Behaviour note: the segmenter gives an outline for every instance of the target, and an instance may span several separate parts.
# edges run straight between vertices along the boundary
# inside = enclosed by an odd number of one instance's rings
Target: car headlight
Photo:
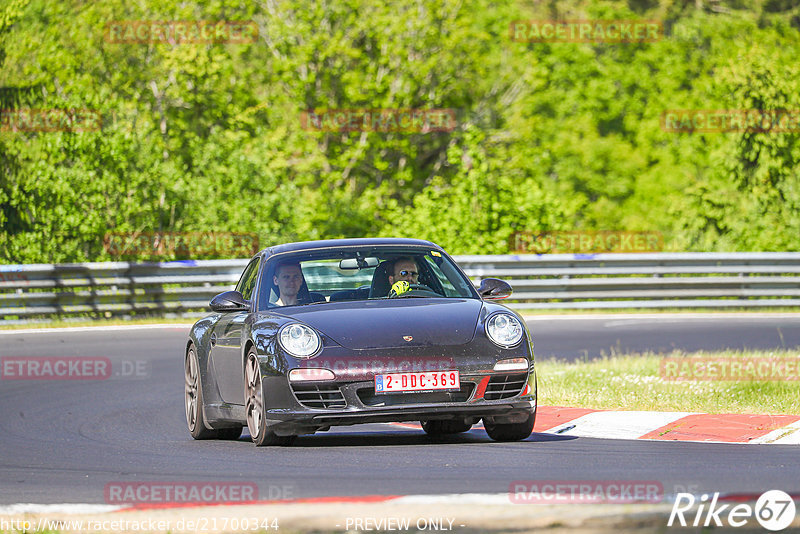
[[[507,313],[497,313],[489,318],[486,324],[485,330],[490,340],[499,346],[504,347],[510,347],[519,343],[525,333],[522,325],[518,319],[512,315]]]
[[[319,349],[321,345],[321,341],[319,335],[311,328],[302,324],[296,323],[292,323],[283,327],[279,333],[279,342],[282,348],[293,356],[301,358],[308,358],[314,355]]]

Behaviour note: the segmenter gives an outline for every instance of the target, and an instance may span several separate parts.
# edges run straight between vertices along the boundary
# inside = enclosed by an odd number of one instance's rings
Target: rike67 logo
[[[718,504],[719,492],[714,493],[709,503],[709,495],[705,494],[701,496],[696,510],[692,509],[698,504],[695,495],[687,493],[678,493],[667,524],[670,528],[676,522],[681,526],[721,527],[725,526],[738,527],[745,526],[753,516],[763,528],[772,531],[780,531],[791,525],[796,515],[796,506],[791,496],[780,490],[769,490],[759,497],[754,506],[749,503],[736,503]],[[691,523],[687,523],[686,513]]]

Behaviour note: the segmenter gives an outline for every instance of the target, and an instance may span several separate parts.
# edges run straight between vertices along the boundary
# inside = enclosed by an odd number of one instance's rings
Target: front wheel
[[[278,436],[267,427],[264,415],[264,401],[260,366],[256,351],[252,348],[248,354],[245,372],[245,390],[247,426],[252,439],[256,446],[275,445],[290,445],[297,436]]]
[[[533,430],[535,419],[535,412],[531,412],[527,419],[519,423],[513,423],[495,424],[484,421],[484,426],[488,435],[492,440],[505,442],[512,441],[520,441],[525,439],[530,436]]]
[[[214,439],[218,437],[217,431],[206,427],[203,410],[203,402],[202,383],[200,378],[198,361],[194,345],[192,344],[187,351],[185,359],[185,412],[188,429],[195,440]]]

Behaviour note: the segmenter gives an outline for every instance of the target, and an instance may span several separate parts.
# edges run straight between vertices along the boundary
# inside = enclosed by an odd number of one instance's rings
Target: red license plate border
[[[375,395],[394,394],[425,393],[428,392],[452,392],[461,390],[461,375],[459,370],[454,369],[449,370],[410,372],[389,373],[381,374],[376,374],[373,379],[373,387]],[[456,379],[458,385],[445,388],[408,389],[402,390],[378,390],[377,384],[380,376],[385,381],[385,377],[392,376],[413,375],[418,376],[420,375],[447,374],[456,372]]]

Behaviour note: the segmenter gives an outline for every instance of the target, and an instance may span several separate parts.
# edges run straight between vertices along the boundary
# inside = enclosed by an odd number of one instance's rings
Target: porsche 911
[[[518,441],[530,436],[535,422],[537,394],[532,338],[522,317],[496,301],[511,295],[511,285],[496,278],[484,278],[477,288],[450,256],[440,247],[426,240],[390,238],[330,240],[284,244],[262,250],[248,262],[235,289],[219,294],[209,303],[212,313],[193,324],[185,350],[185,410],[188,429],[195,439],[239,439],[245,426],[255,445],[289,445],[298,436],[327,430],[334,426],[374,423],[419,421],[427,434],[437,437],[466,432],[481,420],[488,436],[495,441]]]

